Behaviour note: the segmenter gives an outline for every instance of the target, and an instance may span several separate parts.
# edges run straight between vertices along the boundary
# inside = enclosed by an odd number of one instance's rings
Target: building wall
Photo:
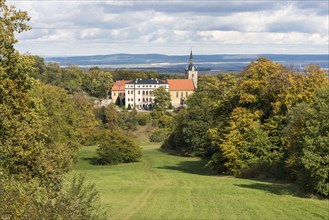
[[[125,91],[111,91],[111,98],[113,103],[114,103],[116,102],[118,97],[121,99],[119,100],[123,100],[125,97]]]
[[[151,107],[154,103],[154,98],[153,93],[154,89],[155,89],[161,86],[165,87],[168,92],[169,88],[168,84],[126,84],[125,87],[125,96],[126,98],[125,103],[125,107],[128,108],[129,103],[131,107],[131,108],[142,109],[150,109]]]
[[[181,105],[185,100],[186,102],[187,97],[194,93],[194,91],[170,91],[171,99],[171,101],[172,105],[176,107]]]
[[[185,74],[186,74],[186,78],[188,79],[192,79],[194,84],[194,87],[197,88],[198,78],[198,72],[197,70],[193,68],[193,70],[187,70]]]

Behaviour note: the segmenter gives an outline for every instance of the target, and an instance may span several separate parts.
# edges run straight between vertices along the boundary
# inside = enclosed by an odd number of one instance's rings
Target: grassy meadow
[[[95,166],[90,163],[95,151],[96,147],[85,147],[80,151],[76,172],[86,173],[89,179],[94,182],[101,195],[102,202],[109,208],[109,219],[329,219],[329,201],[300,197],[294,185],[265,182],[229,177],[218,176],[212,171],[204,167],[206,162],[197,158],[180,157],[163,150],[159,149],[159,144],[144,144],[142,161],[136,163],[113,166]]]

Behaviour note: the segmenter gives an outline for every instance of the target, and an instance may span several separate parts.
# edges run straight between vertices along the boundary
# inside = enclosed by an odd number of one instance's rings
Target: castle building
[[[111,99],[117,103],[124,104],[126,108],[131,107],[131,108],[142,109],[148,110],[154,108],[154,101],[153,90],[162,86],[170,93],[171,99],[171,104],[176,107],[183,105],[186,100],[190,95],[194,93],[197,87],[198,79],[198,72],[197,68],[193,63],[193,56],[191,51],[189,59],[189,64],[185,70],[185,79],[170,79],[166,80],[152,79],[137,79],[129,81],[118,81],[113,84],[111,91]]]
[[[165,88],[167,92],[169,91],[169,87],[167,82],[156,79],[137,79],[126,83],[125,86],[125,107],[128,108],[129,104],[131,108],[142,109],[148,110],[153,108],[154,102],[154,97],[153,93],[154,89],[161,87],[165,87]]]

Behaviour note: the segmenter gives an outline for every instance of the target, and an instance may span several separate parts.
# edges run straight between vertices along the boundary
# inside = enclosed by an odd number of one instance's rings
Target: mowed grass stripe
[[[114,166],[94,166],[90,164],[90,158],[94,155],[95,147],[86,147],[82,149],[76,170],[87,174],[95,183],[101,193],[101,197],[104,204],[111,206],[109,218],[122,219],[329,219],[329,205],[328,200],[321,200],[299,197],[294,186],[289,184],[280,184],[228,177],[216,176],[214,172],[204,167],[206,161],[195,158],[180,157],[159,149],[157,145],[143,145],[143,157],[141,162]]]

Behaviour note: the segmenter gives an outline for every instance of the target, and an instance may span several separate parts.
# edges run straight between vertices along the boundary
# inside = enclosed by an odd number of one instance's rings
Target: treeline
[[[329,196],[329,84],[328,73],[313,65],[306,67],[304,71],[298,72],[264,58],[260,58],[251,63],[238,75],[227,74],[214,76],[210,75],[200,76],[198,91],[191,96],[187,101],[188,108],[180,110],[174,118],[174,129],[161,147],[174,149],[186,155],[206,157],[210,159],[208,166],[223,174],[233,174],[240,177],[287,179],[295,182],[305,192],[320,194],[325,196]]]
[[[154,71],[130,70],[121,69],[115,70],[103,70],[97,67],[90,68],[87,72],[77,66],[61,67],[56,63],[49,63],[45,64],[44,59],[38,56],[32,56],[34,69],[30,74],[31,77],[38,79],[45,83],[54,85],[63,88],[70,94],[74,94],[80,92],[84,92],[90,96],[100,98],[107,98],[108,94],[113,82],[120,80],[131,80],[139,78],[143,79],[150,78],[167,79],[178,78],[182,78],[183,76],[176,75],[160,74]]]

